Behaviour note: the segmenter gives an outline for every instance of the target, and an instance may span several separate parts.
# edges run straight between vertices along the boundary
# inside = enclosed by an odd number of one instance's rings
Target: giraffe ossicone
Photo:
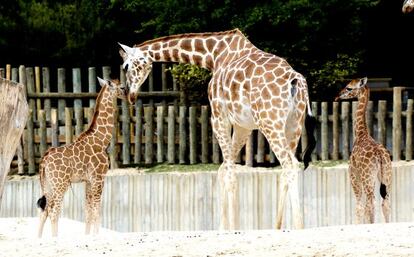
[[[239,206],[238,181],[235,163],[238,153],[245,144],[253,129],[259,129],[266,138],[282,166],[283,170],[280,180],[279,190],[278,211],[275,223],[277,229],[281,228],[287,194],[289,191],[293,210],[295,228],[303,228],[303,222],[299,204],[298,181],[299,163],[295,156],[295,152],[300,138],[305,117],[307,117],[307,124],[314,124],[316,119],[306,116],[306,108],[311,115],[306,80],[302,75],[294,70],[284,59],[263,51],[254,46],[238,29],[228,31],[205,33],[194,33],[175,35],[153,39],[131,47],[121,46],[120,54],[125,64],[127,82],[132,100],[148,74],[153,62],[169,62],[190,63],[207,69],[212,72],[212,78],[209,83],[208,92],[211,109],[211,122],[213,130],[221,148],[223,156],[223,162],[218,171],[218,179],[220,187],[220,228],[227,229],[239,229]],[[314,136],[311,126],[307,130],[309,144],[314,147]],[[313,147],[306,149],[304,160],[309,161]],[[138,50],[144,54],[143,58],[137,57],[130,53]]]
[[[335,100],[358,99],[358,105],[356,113],[356,121],[354,124],[354,131],[355,137],[352,151],[349,163],[349,173],[351,184],[356,200],[356,218],[357,223],[361,223],[365,222],[374,223],[375,219],[375,189],[376,179],[380,184],[379,188],[382,199],[382,210],[385,221],[389,223],[390,215],[390,196],[392,173],[391,160],[389,152],[383,145],[378,143],[369,135],[366,123],[366,110],[369,99],[369,89],[367,85],[368,78],[352,80],[339,94]],[[365,194],[365,202],[362,200]]]
[[[115,121],[114,116],[115,109],[114,102],[117,98],[126,99],[128,92],[127,87],[122,84],[117,80],[110,81],[99,78],[97,79],[102,87],[96,100],[95,110],[88,129],[80,134],[74,142],[64,146],[49,148],[42,158],[39,165],[39,170],[41,190],[43,195],[38,201],[38,207],[41,209],[38,236],[42,236],[43,228],[47,218],[50,217],[52,228],[52,236],[57,236],[58,232],[58,221],[62,206],[63,197],[71,183],[85,182],[86,186],[86,195],[85,214],[86,222],[85,233],[89,234],[92,227],[94,234],[98,233],[100,225],[100,210],[102,191],[104,184],[104,177],[108,170],[109,166],[108,156],[106,151],[112,137],[112,133]]]

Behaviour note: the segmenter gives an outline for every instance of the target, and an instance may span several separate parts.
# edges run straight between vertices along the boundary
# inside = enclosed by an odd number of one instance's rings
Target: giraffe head
[[[135,102],[137,94],[139,88],[147,78],[152,69],[152,60],[148,58],[146,54],[138,48],[130,47],[122,44],[118,44],[122,47],[119,52],[123,60],[123,68],[126,73],[126,78],[127,84],[129,88],[129,94],[128,99],[130,103]]]
[[[108,86],[109,91],[114,94],[117,98],[123,99],[127,99],[128,97],[128,91],[127,87],[122,84],[119,80],[107,80],[97,77],[100,85],[102,86],[100,87]]]
[[[414,0],[405,0],[402,8],[402,12],[404,13],[408,13],[413,11],[414,9]]]
[[[367,77],[365,77],[361,79],[355,79],[350,82],[345,88],[341,90],[339,94],[335,99],[335,101],[337,101],[341,99],[343,100],[345,99],[349,99],[358,98],[360,94],[366,86],[367,82]]]

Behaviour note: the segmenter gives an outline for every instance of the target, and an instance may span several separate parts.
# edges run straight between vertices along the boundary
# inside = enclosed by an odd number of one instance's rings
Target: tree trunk
[[[11,162],[26,124],[29,110],[26,98],[24,92],[24,88],[22,84],[3,79],[0,79],[0,154],[0,208],[4,186]]]

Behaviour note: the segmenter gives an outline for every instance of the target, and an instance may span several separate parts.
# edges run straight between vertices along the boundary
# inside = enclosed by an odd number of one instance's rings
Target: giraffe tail
[[[38,208],[40,208],[43,212],[45,209],[47,201],[46,198],[44,191],[45,191],[45,171],[44,167],[43,160],[42,160],[39,166],[39,172],[40,182],[42,194],[43,194],[41,198],[38,199],[37,204]]]
[[[316,139],[314,135],[314,131],[316,127],[317,123],[317,118],[313,117],[310,104],[309,96],[306,81],[303,77],[303,80],[300,80],[305,88],[306,89],[304,93],[305,95],[305,99],[307,107],[307,114],[305,118],[305,126],[308,140],[307,145],[301,156],[302,159],[304,163],[304,168],[306,169],[311,161],[311,155],[314,150],[316,146]]]

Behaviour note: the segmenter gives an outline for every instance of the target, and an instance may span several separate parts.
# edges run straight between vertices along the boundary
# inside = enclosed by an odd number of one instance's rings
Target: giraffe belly
[[[237,125],[246,129],[248,129],[253,130],[258,128],[254,120],[251,110],[243,107],[241,112],[233,112],[232,110],[228,110],[228,117],[232,125]]]

